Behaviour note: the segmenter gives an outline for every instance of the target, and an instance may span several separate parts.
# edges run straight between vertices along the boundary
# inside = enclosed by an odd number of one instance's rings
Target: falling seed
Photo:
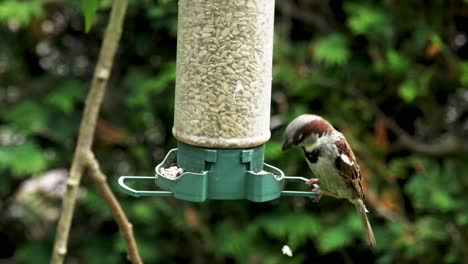
[[[282,248],[282,252],[283,254],[288,256],[290,257],[294,256],[293,255],[292,251],[288,245],[284,245]]]

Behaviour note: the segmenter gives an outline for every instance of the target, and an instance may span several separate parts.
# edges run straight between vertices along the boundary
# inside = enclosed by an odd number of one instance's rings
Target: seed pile
[[[269,125],[270,107],[274,0],[218,0],[214,1],[192,0],[179,0],[179,12],[175,112],[173,134],[178,140],[190,144],[207,147],[228,148],[253,147],[265,143],[270,137]]]
[[[184,173],[184,170],[176,165],[174,165],[167,168],[160,168],[160,174],[165,177],[173,180],[179,176]]]

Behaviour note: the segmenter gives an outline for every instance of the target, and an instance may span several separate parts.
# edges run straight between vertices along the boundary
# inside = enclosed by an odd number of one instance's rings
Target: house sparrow
[[[320,182],[323,188],[314,190],[320,195],[327,195],[339,198],[343,198],[347,199],[354,204],[363,225],[367,242],[374,248],[376,243],[372,229],[367,216],[367,210],[363,201],[365,199],[362,187],[362,177],[360,173],[360,169],[353,152],[350,147],[343,134],[334,129],[332,125],[320,116],[308,114],[304,114],[294,119],[286,128],[283,146],[283,151],[293,146],[301,146],[304,151],[306,160],[312,172],[318,179],[311,179],[307,184],[309,188],[314,184]]]

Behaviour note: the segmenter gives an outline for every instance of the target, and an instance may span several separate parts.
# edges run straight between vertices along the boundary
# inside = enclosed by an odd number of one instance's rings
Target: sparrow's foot
[[[315,199],[314,197],[313,202],[318,203],[320,201],[322,194],[321,190],[316,188],[311,190],[310,191],[316,194]]]
[[[305,182],[308,191],[313,191],[311,190],[315,189],[314,184],[319,184],[320,182],[321,181],[317,178],[312,178]]]

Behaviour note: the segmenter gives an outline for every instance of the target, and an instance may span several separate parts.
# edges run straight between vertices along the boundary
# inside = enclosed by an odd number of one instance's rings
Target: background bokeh
[[[377,248],[373,252],[364,244],[359,220],[353,206],[344,201],[324,198],[317,204],[306,198],[284,198],[264,203],[241,201],[211,201],[199,204],[168,198],[131,198],[119,191],[115,180],[121,175],[153,175],[155,166],[176,143],[172,136],[177,17],[177,0],[130,0],[123,34],[98,124],[93,148],[111,185],[133,224],[140,251],[145,263],[305,263],[338,261],[344,263],[462,263],[468,260],[468,158],[468,27],[468,4],[466,0],[432,0],[428,1],[314,0],[276,1],[276,8],[271,125],[272,138],[266,147],[266,161],[279,167],[290,175],[311,175],[299,149],[281,153],[281,137],[286,124],[301,113],[316,113],[325,117],[347,136],[360,162],[366,185],[367,202],[377,241]],[[72,158],[81,114],[109,12],[110,0],[102,1],[91,31],[85,34],[80,1],[4,0],[0,2],[0,263],[47,263],[50,257],[66,174]],[[125,248],[109,210],[85,174],[72,227],[66,263],[126,263]],[[295,254],[292,258],[282,255],[281,249],[287,243]]]

